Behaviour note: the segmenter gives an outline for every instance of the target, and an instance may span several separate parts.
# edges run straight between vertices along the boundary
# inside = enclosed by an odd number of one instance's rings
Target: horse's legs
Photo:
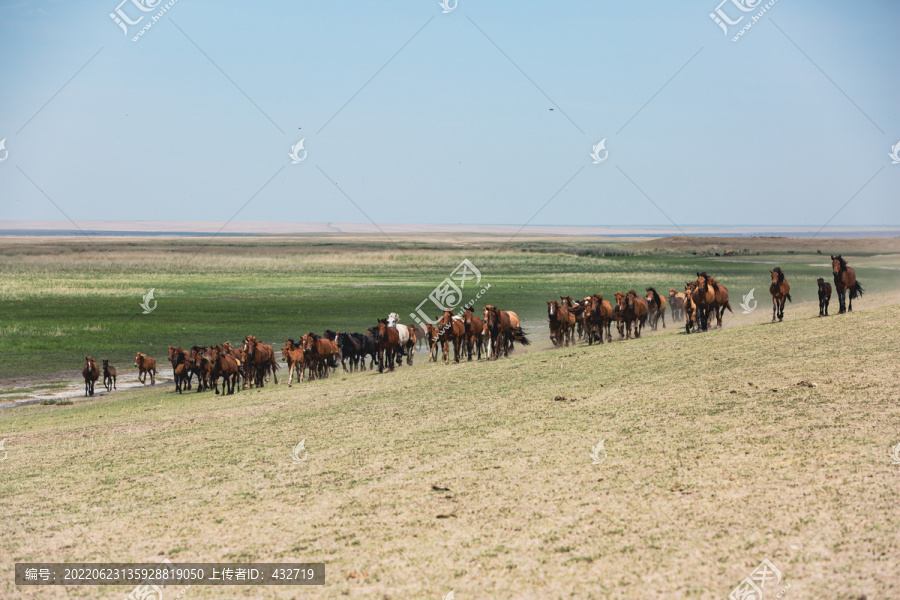
[[[776,320],[778,304],[777,298],[773,295],[773,311],[772,322],[774,323]]]

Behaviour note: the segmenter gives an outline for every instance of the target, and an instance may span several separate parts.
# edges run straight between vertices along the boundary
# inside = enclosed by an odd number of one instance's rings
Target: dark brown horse
[[[665,330],[665,311],[667,303],[665,298],[656,291],[653,287],[646,288],[647,294],[645,299],[648,304],[648,308],[649,312],[648,317],[651,329],[655,331],[661,318],[663,327]]]
[[[93,358],[93,356],[86,356],[86,363],[82,371],[85,383],[85,396],[93,396],[95,383],[100,378],[100,370]]]
[[[824,278],[818,278],[817,281],[818,286],[819,308],[819,316],[828,316],[828,309],[832,292],[832,288],[831,284],[824,281]]]
[[[514,346],[514,342],[518,341],[524,345],[530,345],[530,341],[526,336],[519,323],[519,319],[516,313],[512,311],[501,311],[498,307],[487,304],[484,308],[484,320],[490,334],[492,359],[498,359],[501,353],[507,357]]]
[[[151,381],[151,385],[155,385],[155,376],[157,371],[156,366],[156,360],[141,353],[136,353],[134,362],[134,366],[139,368],[138,380],[145,386],[148,373],[150,375]]]
[[[847,266],[846,260],[840,255],[836,257],[831,255],[835,288],[837,293],[840,306],[839,315],[852,310],[852,300],[862,296],[864,291],[861,285],[856,279],[856,274],[854,269]],[[849,306],[845,308],[846,293],[849,289],[850,295]]]
[[[390,371],[394,370],[395,355],[402,358],[401,353],[402,348],[401,345],[400,335],[397,329],[388,325],[386,319],[379,319],[377,329],[375,329],[375,338],[379,348],[379,373],[382,373],[386,362]]]
[[[787,301],[792,301],[790,293],[790,286],[786,279],[781,267],[777,267],[773,270],[769,270],[772,277],[772,282],[770,286],[770,293],[773,298],[773,315],[772,322],[776,321],[776,312],[779,322],[783,320],[785,303]]]
[[[109,360],[102,360],[103,368],[103,381],[107,391],[111,391],[112,389],[116,389],[116,377],[117,375],[116,368],[109,365]]]
[[[694,289],[697,286],[696,282],[685,282],[685,289],[683,310],[684,310],[685,327],[686,333],[690,334],[695,327],[696,323],[695,317],[696,311],[692,296]]]
[[[574,344],[574,331],[577,330],[579,340],[584,337],[585,311],[585,306],[580,302],[575,302],[571,296],[561,296],[560,298],[562,306],[568,309],[569,313],[574,317],[574,323],[572,335],[572,340]]]

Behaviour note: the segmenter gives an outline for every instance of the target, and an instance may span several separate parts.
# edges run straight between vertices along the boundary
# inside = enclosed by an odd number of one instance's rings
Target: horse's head
[[[109,361],[107,360],[103,360],[102,363],[105,369],[109,367]]]
[[[627,291],[626,298],[626,305],[628,309],[633,309],[635,299],[637,298],[637,293],[634,289]]]
[[[135,354],[134,365],[134,366],[138,367],[140,362],[143,360],[144,356],[142,353],[139,352]],[[92,357],[88,357],[89,362],[93,362],[93,358]]]
[[[621,292],[617,292],[614,294],[616,301],[616,305],[620,310],[624,310],[626,306],[626,297],[625,293]]]
[[[817,278],[817,282],[818,286],[820,289],[824,287],[824,279],[820,277],[821,278]]]
[[[845,258],[844,260],[840,254],[836,257],[831,255],[833,273],[837,274],[846,269],[847,264]]]
[[[559,303],[555,300],[547,300],[548,308],[548,315],[552,317],[556,315],[559,307]]]
[[[775,269],[770,271],[772,278],[772,283],[777,285],[781,283],[784,279],[784,273],[780,267],[775,267]]]

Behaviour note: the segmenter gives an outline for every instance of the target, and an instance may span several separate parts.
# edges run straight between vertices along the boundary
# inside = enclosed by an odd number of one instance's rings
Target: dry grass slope
[[[492,363],[402,368],[390,375],[368,374],[221,398],[209,394],[177,396],[169,391],[131,392],[71,407],[29,407],[0,414],[9,459],[0,464],[3,478],[2,595],[7,598],[122,598],[125,588],[32,588],[12,589],[12,563],[19,561],[145,561],[168,557],[174,561],[326,561],[326,586],[322,589],[195,587],[188,598],[293,598],[310,597],[439,598],[454,588],[456,598],[723,598],[766,557],[782,570],[789,598],[900,598],[900,522],[895,515],[900,469],[887,454],[900,440],[900,363],[896,341],[900,332],[900,305],[823,319],[808,318],[688,336],[672,333],[630,342],[538,352]],[[593,465],[588,451],[603,438],[609,457]],[[305,438],[307,460],[294,465],[290,449]]]

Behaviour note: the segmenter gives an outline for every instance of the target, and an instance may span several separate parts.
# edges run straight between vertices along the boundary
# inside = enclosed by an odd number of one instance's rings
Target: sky
[[[67,219],[75,220],[270,221],[542,225],[796,225],[807,226],[900,225],[897,197],[900,169],[888,155],[900,140],[900,80],[895,64],[900,51],[900,2],[873,2],[725,0],[718,10],[735,24],[720,28],[711,17],[718,0],[667,2],[602,1],[566,2],[444,0],[343,2],[301,1],[256,3],[200,0],[52,1],[0,0],[0,80],[4,94],[0,107],[0,220]],[[109,16],[117,11],[138,24],[121,27]],[[133,42],[138,31],[163,9],[164,13]]]

